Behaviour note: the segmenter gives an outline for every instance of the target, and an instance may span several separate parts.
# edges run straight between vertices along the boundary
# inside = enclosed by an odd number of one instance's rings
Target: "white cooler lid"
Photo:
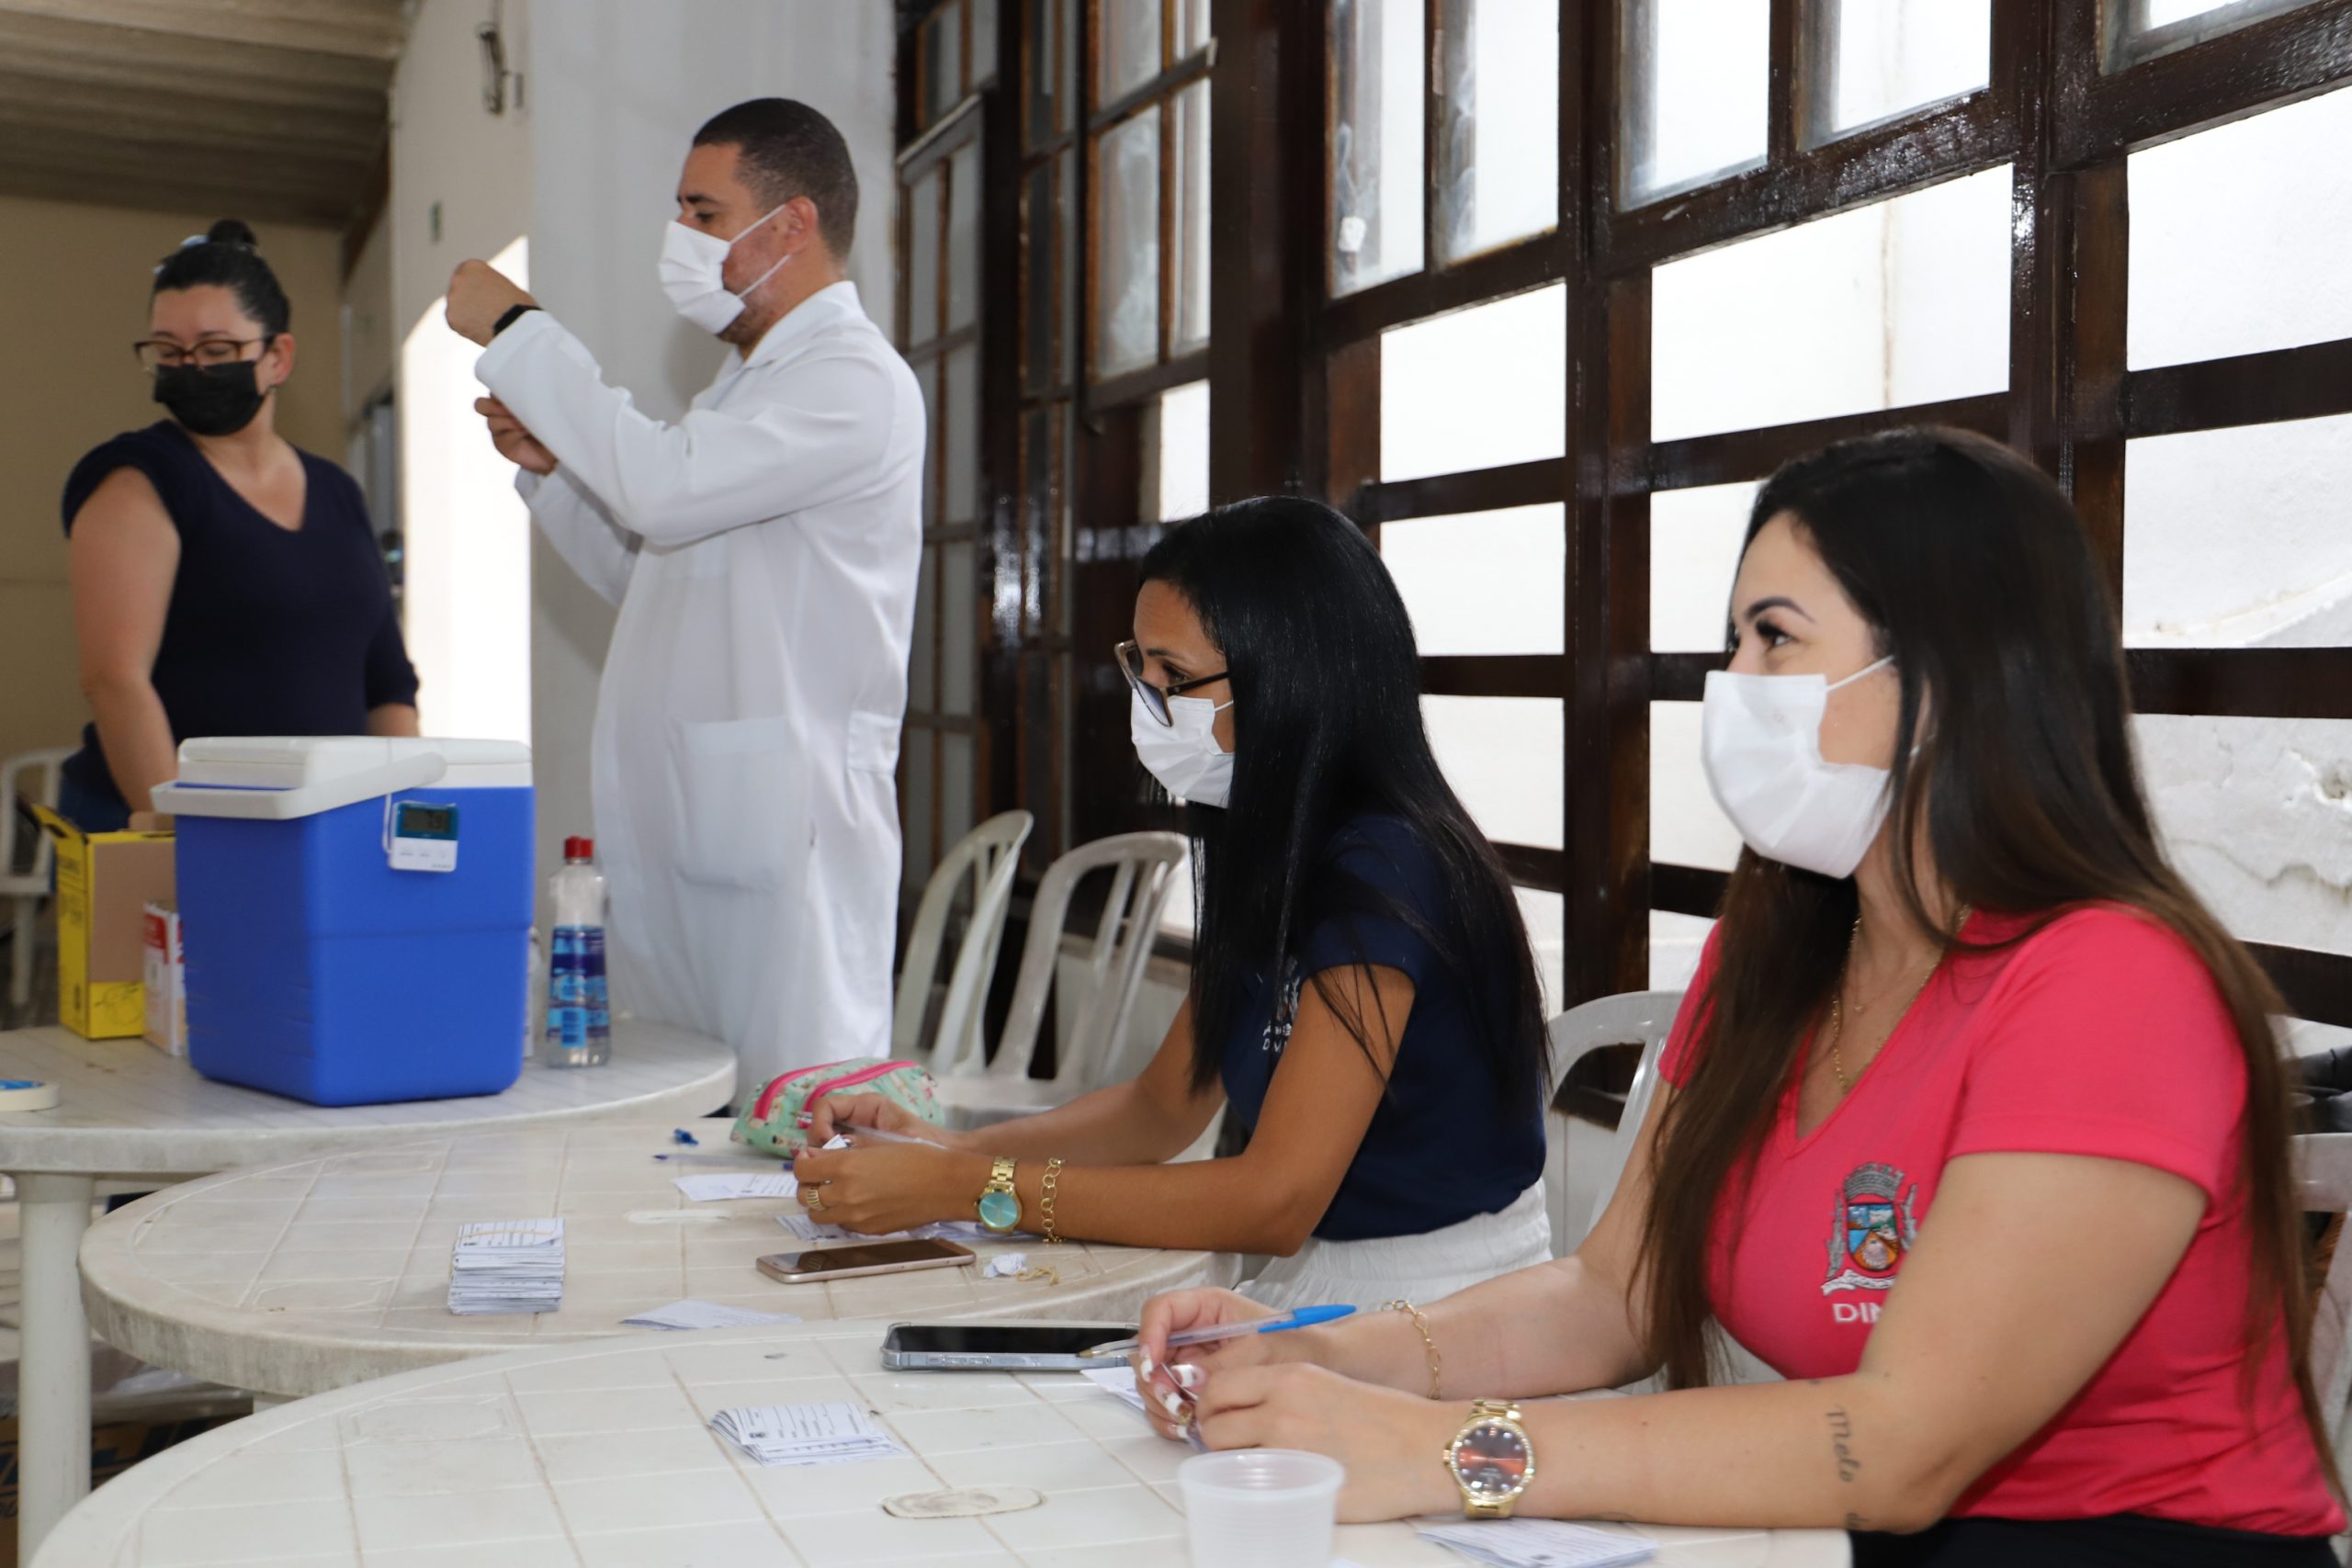
[[[291,789],[327,783],[423,753],[437,753],[445,759],[447,769],[434,788],[531,787],[533,782],[530,748],[514,741],[361,737],[191,738],[180,745],[178,783],[193,785],[253,789]]]

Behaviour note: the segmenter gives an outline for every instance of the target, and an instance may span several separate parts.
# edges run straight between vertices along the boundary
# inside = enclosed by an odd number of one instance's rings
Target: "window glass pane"
[[[1989,79],[1991,0],[1834,0],[1816,23],[1833,29],[1825,51],[1829,78],[1820,95],[1820,107],[1827,115],[1816,134],[1825,139],[1905,114],[1917,107],[1982,89]]]
[[[1734,867],[1742,846],[1739,835],[1714,800],[1702,771],[1701,742],[1702,704],[1695,702],[1654,702],[1650,704],[1650,845],[1652,862],[1728,871]]]
[[[901,750],[902,807],[905,882],[911,888],[921,888],[935,865],[937,852],[933,834],[933,802],[936,791],[933,731],[910,728],[905,730]]]
[[[971,324],[976,320],[978,295],[979,214],[981,190],[980,149],[977,140],[956,152],[950,159],[947,240],[948,289],[946,329],[951,332]]]
[[[1097,23],[1100,30],[1097,46],[1100,67],[1095,102],[1100,107],[1108,105],[1151,80],[1161,72],[1161,0],[1098,0]]]
[[[1753,482],[1655,492],[1651,498],[1651,648],[1657,651],[1719,653],[1724,646],[1728,603],[1750,508],[1759,485]]]
[[[1382,341],[1381,478],[1395,480],[1560,456],[1566,449],[1566,295],[1564,286],[1555,286],[1388,331]]]
[[[1653,275],[1653,437],[1659,440],[1924,403],[2007,388],[2011,173],[2004,166],[1659,266]]]
[[[945,361],[943,419],[944,466],[940,521],[946,525],[971,523],[976,515],[978,348],[974,344],[952,351]]]
[[[1422,698],[1425,724],[1437,761],[1479,828],[1492,840],[1551,849],[1563,846],[1563,756],[1565,704],[1555,699],[1428,695]]]
[[[1023,235],[1023,365],[1025,388],[1034,394],[1046,390],[1055,379],[1056,363],[1054,334],[1059,315],[1056,271],[1059,254],[1055,226],[1054,164],[1041,164],[1024,178],[1022,203]]]
[[[1073,45],[1069,16],[1074,0],[1027,0],[1025,85],[1026,89],[1026,126],[1029,143],[1035,146],[1068,128],[1070,107],[1066,96],[1065,56]]]
[[[2344,259],[2352,236],[2352,91],[2339,88],[2326,95],[2133,153],[2129,160],[2130,246],[2127,359],[2132,368],[2189,362],[2352,336],[2352,288],[2346,288]]]
[[[1423,79],[1425,14],[1421,0],[1334,0],[1332,14],[1333,125],[1330,135],[1332,233],[1331,291],[1336,297],[1420,268],[1423,257],[1425,114]]]
[[[2345,498],[2352,493],[2352,415],[2134,440],[2128,446],[2125,473],[2124,642],[2138,647],[2352,647],[2352,526],[2347,526]]]
[[[2134,719],[2143,775],[2154,816],[2175,864],[2235,935],[2245,940],[2342,953],[2352,953],[2352,836],[2346,829],[2347,795],[2352,795],[2352,722],[2142,714]]]
[[[1513,890],[1528,931],[1547,1018],[1563,1010],[1565,990],[1565,897],[1515,886]]]
[[[1175,136],[1171,197],[1174,214],[1174,294],[1170,355],[1179,355],[1205,344],[1209,333],[1210,111],[1208,85],[1204,81],[1181,92],[1174,100]]]
[[[2299,8],[2312,0],[2106,0],[2101,8],[2109,24],[2109,69],[2120,69],[2215,38],[2258,21]]]
[[[969,0],[971,10],[971,82],[975,88],[985,85],[996,75],[999,24],[999,0]]]
[[[1769,6],[1753,3],[1724,4],[1722,0],[1621,0],[1623,34],[1626,39],[1627,157],[1622,183],[1630,204],[1657,198],[1762,163],[1766,154],[1769,71]]]
[[[943,852],[959,841],[975,826],[975,795],[974,737],[966,734],[944,733],[941,738],[940,807],[940,844]]]
[[[1140,501],[1147,520],[1181,520],[1206,511],[1209,501],[1209,389],[1204,379],[1170,389],[1156,400],[1150,410],[1147,426],[1145,492]]]
[[[1442,260],[1456,260],[1551,228],[1557,222],[1558,147],[1558,11],[1555,6],[1519,0],[1442,0],[1442,62],[1438,228]]]
[[[1105,133],[1097,144],[1101,254],[1097,257],[1098,310],[1093,372],[1099,378],[1153,365],[1159,360],[1160,109],[1156,104]]]
[[[1057,380],[1066,386],[1075,380],[1080,335],[1078,321],[1080,220],[1077,203],[1076,151],[1067,149],[1057,158],[1056,197],[1060,270],[1054,285],[1057,298],[1058,332],[1057,345]]]
[[[960,101],[964,94],[961,6],[952,3],[942,7],[924,24],[924,71],[927,98],[925,123],[933,122]]]
[[[1211,0],[1175,0],[1176,17],[1177,60],[1186,59],[1208,44],[1211,35]]]
[[[910,665],[909,709],[917,713],[933,712],[936,701],[936,620],[938,609],[938,547],[927,546],[922,549]]]
[[[939,712],[955,716],[970,715],[974,707],[975,671],[979,652],[976,633],[976,589],[974,574],[974,546],[967,541],[939,546],[940,637],[941,640]]]
[[[1045,597],[1049,585],[1056,534],[1054,511],[1057,499],[1054,424],[1057,409],[1042,408],[1030,411],[1023,418],[1021,459],[1023,467],[1022,553],[1023,569],[1021,624],[1024,637],[1045,630]]]
[[[940,499],[935,453],[941,448],[941,421],[938,401],[938,366],[936,360],[926,360],[913,367],[919,389],[926,412],[926,434],[922,514],[925,527],[936,526],[940,520]]]
[[[1470,514],[1385,523],[1379,527],[1379,546],[1410,615],[1419,650],[1425,655],[1559,653],[1565,650],[1565,506],[1552,503]]]
[[[908,188],[910,238],[908,345],[919,345],[938,334],[941,253],[940,203],[942,173],[936,167]]]
[[[1649,911],[1649,962],[1648,983],[1651,989],[1686,990],[1695,976],[1705,938],[1715,923],[1713,919],[1668,911]]]

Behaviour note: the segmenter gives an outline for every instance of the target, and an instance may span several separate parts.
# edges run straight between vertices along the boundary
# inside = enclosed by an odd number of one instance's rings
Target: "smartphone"
[[[941,1240],[910,1239],[868,1244],[839,1246],[764,1256],[756,1259],[760,1272],[785,1282],[801,1282],[944,1267],[968,1266],[976,1260],[976,1253],[958,1244]]]
[[[1119,1365],[1123,1362],[1080,1359],[1081,1351],[1138,1333],[1136,1325],[972,1322],[944,1324],[895,1323],[888,1331],[882,1347],[881,1362],[887,1370],[1080,1370],[1088,1366]]]

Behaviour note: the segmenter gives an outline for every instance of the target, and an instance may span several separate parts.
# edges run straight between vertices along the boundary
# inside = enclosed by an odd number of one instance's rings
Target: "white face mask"
[[[1702,718],[1702,754],[1707,778],[1715,798],[1748,846],[1767,858],[1837,879],[1851,875],[1878,832],[1889,807],[1890,770],[1865,765],[1830,763],[1821,756],[1820,733],[1828,694],[1891,664],[1883,658],[1832,685],[1820,675],[1759,675],[1711,671],[1706,679]]]
[[[740,232],[733,240],[724,240],[675,220],[667,229],[658,265],[662,287],[680,314],[692,324],[716,334],[732,323],[743,310],[746,299],[793,257],[786,254],[739,294],[728,290],[723,280],[723,265],[733,246],[755,231],[784,209],[780,206]]]
[[[1178,801],[1223,808],[1229,801],[1234,758],[1220,747],[1213,732],[1216,715],[1233,703],[1216,705],[1206,699],[1179,696],[1166,699],[1173,723],[1162,726],[1151,713],[1140,694],[1131,692],[1131,736],[1141,762]]]

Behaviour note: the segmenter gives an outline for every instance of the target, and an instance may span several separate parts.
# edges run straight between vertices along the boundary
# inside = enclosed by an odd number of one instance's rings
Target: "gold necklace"
[[[1842,996],[1846,974],[1849,970],[1854,948],[1858,941],[1862,917],[1858,913],[1849,935],[1849,949],[1830,1006],[1828,1027],[1833,1071],[1840,1087],[1840,1099],[1851,1093],[1853,1084],[1842,1064]],[[1896,1016],[1896,1027],[1940,966],[1943,955],[1939,951]],[[1953,930],[1954,935],[1964,927],[1973,913],[1970,908],[1964,905],[1960,908]]]

